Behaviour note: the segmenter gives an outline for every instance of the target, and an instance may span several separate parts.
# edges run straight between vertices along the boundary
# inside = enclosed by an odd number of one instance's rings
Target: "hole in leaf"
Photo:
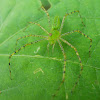
[[[42,4],[43,8],[44,7],[47,11],[51,6],[50,2],[47,0],[40,0]]]

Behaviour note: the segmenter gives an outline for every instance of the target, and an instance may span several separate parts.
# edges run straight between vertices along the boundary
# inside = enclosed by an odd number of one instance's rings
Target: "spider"
[[[50,22],[50,18],[49,14],[46,9],[43,6],[41,7],[46,14],[48,18],[49,25],[51,28],[51,31],[49,32],[45,29],[39,24],[34,22],[29,22],[30,24],[28,25],[33,24],[34,24],[39,27],[47,34],[46,36],[40,35],[29,35],[21,37],[16,40],[16,47],[17,45],[18,40],[23,39],[21,38],[34,37],[40,37],[41,39],[28,43],[24,45],[20,48],[16,50],[16,49],[15,47],[15,52],[12,53],[9,57],[9,65],[10,79],[12,79],[11,76],[11,69],[10,67],[11,63],[10,61],[11,57],[17,53],[22,49],[30,45],[46,40],[48,41],[47,49],[48,49],[50,44],[51,46],[52,44],[53,50],[55,45],[58,41],[58,43],[62,52],[63,58],[63,71],[62,80],[58,88],[54,94],[53,93],[53,97],[55,97],[60,89],[65,80],[66,66],[66,54],[62,45],[61,41],[68,45],[69,46],[75,51],[77,56],[80,63],[80,65],[81,69],[78,77],[75,83],[75,84],[72,89],[71,92],[73,92],[81,76],[83,68],[82,62],[78,52],[76,48],[66,40],[62,38],[64,37],[62,36],[65,36],[76,32],[84,36],[91,41],[90,42],[89,54],[90,56],[90,51],[92,44],[92,39],[87,36],[87,35],[83,33],[79,30],[74,30],[70,32],[65,33],[63,34],[61,33],[63,28],[64,22],[67,16],[72,14],[74,13],[78,13],[81,19],[82,24],[84,25],[83,20],[82,22],[82,18],[80,14],[80,11],[76,10],[78,11],[75,11],[68,13],[65,14],[62,20],[61,25],[60,24],[60,20],[59,16],[55,16],[54,21],[54,25],[53,23],[52,28]],[[26,29],[28,27],[27,25]]]

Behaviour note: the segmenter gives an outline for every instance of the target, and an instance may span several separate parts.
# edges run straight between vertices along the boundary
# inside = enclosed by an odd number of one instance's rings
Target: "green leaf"
[[[45,41],[28,46],[23,49],[19,52],[12,56],[11,61],[11,72],[12,80],[10,80],[9,65],[9,55],[15,51],[16,44],[16,40],[20,37],[32,34],[47,36],[47,34],[36,25],[30,25],[23,33],[23,29],[30,23],[27,22],[36,22],[43,26],[50,33],[50,28],[48,23],[48,19],[46,14],[41,8],[41,2],[38,0],[0,0],[0,100],[51,100],[52,96],[58,88],[62,80],[63,70],[63,57],[62,52],[58,44],[56,44],[53,53],[52,50],[52,46],[50,46],[48,52],[47,47],[48,41]],[[80,34],[74,33],[64,37],[64,39],[71,43],[78,51],[84,68],[82,74],[76,87],[74,90],[73,94],[71,94],[71,91],[74,86],[80,72],[80,66],[78,58],[73,49],[64,43],[62,43],[64,49],[67,57],[66,74],[64,83],[59,90],[57,96],[53,100],[99,100],[100,98],[100,41],[100,32],[99,34],[100,28],[100,6],[99,8],[100,1],[98,0],[48,0],[51,6],[48,10],[50,16],[51,24],[53,24],[54,16],[59,16],[61,22],[64,15],[73,11],[79,10],[84,22],[86,26],[84,27],[81,22],[81,20],[77,13],[71,15],[66,18],[62,32],[63,33],[69,32],[73,30],[77,30],[77,29],[81,31],[90,37],[93,41],[91,51],[91,57],[89,57],[89,51],[90,41],[86,38]],[[25,38],[18,41],[17,49],[18,49],[25,44],[34,41],[41,39],[39,38],[32,37],[30,38]]]

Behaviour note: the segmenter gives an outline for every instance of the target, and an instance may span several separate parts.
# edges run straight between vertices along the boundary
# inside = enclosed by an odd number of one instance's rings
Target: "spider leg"
[[[72,14],[78,12],[81,19],[81,21],[84,27],[85,25],[83,22],[82,18],[80,14],[80,11],[76,10],[78,11],[74,11],[66,14],[65,15],[63,18],[60,29],[60,33],[61,33],[65,19],[67,16]]]
[[[30,45],[34,44],[43,40],[47,40],[45,39],[41,39],[33,42],[28,43],[24,45],[20,48],[14,52],[9,56],[9,66],[10,78],[12,81],[11,74],[11,70],[10,65],[11,65],[10,61],[11,57],[21,50],[22,49],[29,45]]]
[[[61,38],[59,39],[61,40],[72,48],[73,48],[76,53],[77,56],[79,60],[81,68],[80,73],[76,82],[71,92],[71,94],[74,90],[81,76],[83,69],[83,67],[81,59],[78,52],[77,53],[77,49],[67,41]]]
[[[48,42],[47,46],[48,56],[49,54],[49,46],[50,44]]]
[[[47,36],[37,35],[28,35],[21,37],[16,40],[16,44],[15,49],[16,52],[16,48],[19,40],[24,38],[31,37],[36,37],[47,38]]]
[[[49,14],[45,8],[44,9],[43,4],[41,7],[45,12],[47,14],[49,26],[51,26],[50,23],[50,18]]]
[[[64,49],[60,41],[58,40],[59,45],[63,54],[64,58],[64,62],[63,75],[62,80],[60,85],[56,92],[53,96],[54,98],[56,96],[61,87],[64,82],[65,78],[66,66],[66,55],[64,51]]]
[[[53,53],[55,45],[55,44],[54,42],[52,49],[52,53]]]
[[[89,51],[89,55],[90,57],[90,53],[92,44],[92,39],[85,34],[83,33],[79,30],[73,30],[73,31],[65,33],[60,36],[63,36],[68,35],[72,33],[77,32],[81,34],[90,40],[90,46]]]
[[[29,22],[29,24],[25,27],[23,31],[24,31],[28,28],[30,24],[34,24],[38,26],[45,32],[48,34],[50,33],[39,24],[34,22]]]

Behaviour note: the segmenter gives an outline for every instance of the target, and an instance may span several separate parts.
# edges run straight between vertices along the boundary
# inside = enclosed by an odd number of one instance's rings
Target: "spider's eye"
[[[52,36],[52,33],[49,33],[49,36]]]

